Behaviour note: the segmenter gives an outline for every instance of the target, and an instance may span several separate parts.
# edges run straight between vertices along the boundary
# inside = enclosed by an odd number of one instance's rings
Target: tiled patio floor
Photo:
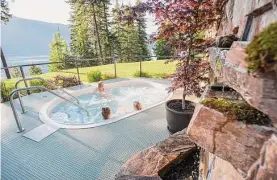
[[[96,179],[105,180],[114,179],[114,177],[123,163],[134,154],[164,139],[169,136],[166,128],[165,109],[163,104],[135,115],[114,123],[99,127],[87,129],[60,129],[40,142],[36,142],[22,136],[25,133],[42,124],[38,117],[38,111],[43,104],[54,97],[50,94],[44,91],[43,93],[33,94],[23,99],[28,112],[22,116],[20,113],[20,118],[25,129],[24,133],[16,133],[17,129],[13,115],[9,103],[1,104],[1,150],[1,179],[6,180],[27,180],[31,179],[38,180],[42,179],[61,180],[81,180]],[[19,110],[18,102],[16,100],[16,106]]]

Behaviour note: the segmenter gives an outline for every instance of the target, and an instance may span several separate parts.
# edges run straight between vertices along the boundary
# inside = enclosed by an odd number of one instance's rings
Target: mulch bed
[[[200,149],[196,149],[183,159],[181,159],[171,165],[165,174],[159,176],[164,180],[198,180],[199,175],[199,171],[200,153]]]

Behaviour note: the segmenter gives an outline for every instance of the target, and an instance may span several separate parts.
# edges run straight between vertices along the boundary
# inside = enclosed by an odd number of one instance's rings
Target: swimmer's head
[[[98,91],[100,92],[104,92],[104,85],[103,81],[99,81],[98,84]]]

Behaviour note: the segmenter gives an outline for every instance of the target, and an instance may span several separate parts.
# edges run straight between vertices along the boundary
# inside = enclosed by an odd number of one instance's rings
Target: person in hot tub
[[[98,89],[97,89],[100,94],[106,98],[109,99],[111,98],[109,94],[105,92],[104,83],[103,81],[99,81],[98,84]]]
[[[111,109],[108,107],[103,107],[102,110],[102,115],[104,120],[107,120],[111,118]]]
[[[99,81],[98,84],[98,89],[99,93],[104,93],[104,85],[103,81]]]
[[[138,101],[134,101],[133,104],[134,109],[137,110],[142,110],[142,106],[140,102]]]

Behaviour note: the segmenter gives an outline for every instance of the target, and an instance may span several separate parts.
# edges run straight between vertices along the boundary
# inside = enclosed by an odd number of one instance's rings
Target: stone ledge
[[[213,72],[215,77],[216,77],[218,82],[222,82],[223,74],[223,69],[222,69],[224,64],[225,64],[226,55],[228,51],[229,50],[215,47],[211,47],[210,49],[209,47],[209,56],[210,66]]]
[[[177,133],[173,135],[161,142],[151,147],[140,152],[135,155],[124,164],[119,172],[116,176],[116,180],[124,180],[127,176],[129,179],[134,178],[144,178],[148,179],[153,178],[159,178],[158,174],[160,170],[164,169],[171,164],[174,160],[178,159],[181,155],[182,157],[189,153],[192,150],[196,148],[196,145],[190,140],[186,134],[185,135],[186,130]]]
[[[127,175],[122,175],[124,176],[117,177],[116,180],[163,180],[158,176],[151,176],[153,177],[149,176],[141,176]]]
[[[260,154],[260,158],[253,164],[249,172],[248,173],[248,177],[247,179],[251,180],[253,179],[266,180],[270,179],[275,180],[277,179],[277,138],[275,135],[271,135],[273,136],[266,142],[265,143],[262,149]]]
[[[223,69],[223,79],[224,83],[235,90],[240,93],[245,100],[251,105],[257,109],[268,115],[272,120],[275,127],[277,127],[277,112],[275,107],[277,107],[277,81],[276,74],[267,74],[256,76],[251,75],[247,73],[247,71],[245,67],[246,65],[244,61],[245,55],[243,47],[246,45],[240,42],[235,42],[232,46],[230,51],[228,52],[226,60]]]
[[[208,98],[223,98],[233,100],[242,100],[241,95],[232,89],[224,85],[224,90],[213,90],[213,88],[223,88],[223,85],[221,84],[216,84],[212,85],[207,85],[200,99],[200,102],[205,99]]]
[[[267,127],[254,125],[247,125],[241,122],[227,119],[222,113],[198,104],[195,109],[194,114],[189,125],[187,129],[187,133],[190,139],[202,148],[229,162],[245,176],[253,163],[259,158],[259,154],[262,147],[265,141],[267,141],[272,134],[277,132],[274,128]]]
[[[211,180],[244,180],[244,177],[228,162],[218,157],[213,154],[206,152],[206,154],[208,157],[209,162],[208,166],[208,170],[206,176],[203,177],[210,177]]]

